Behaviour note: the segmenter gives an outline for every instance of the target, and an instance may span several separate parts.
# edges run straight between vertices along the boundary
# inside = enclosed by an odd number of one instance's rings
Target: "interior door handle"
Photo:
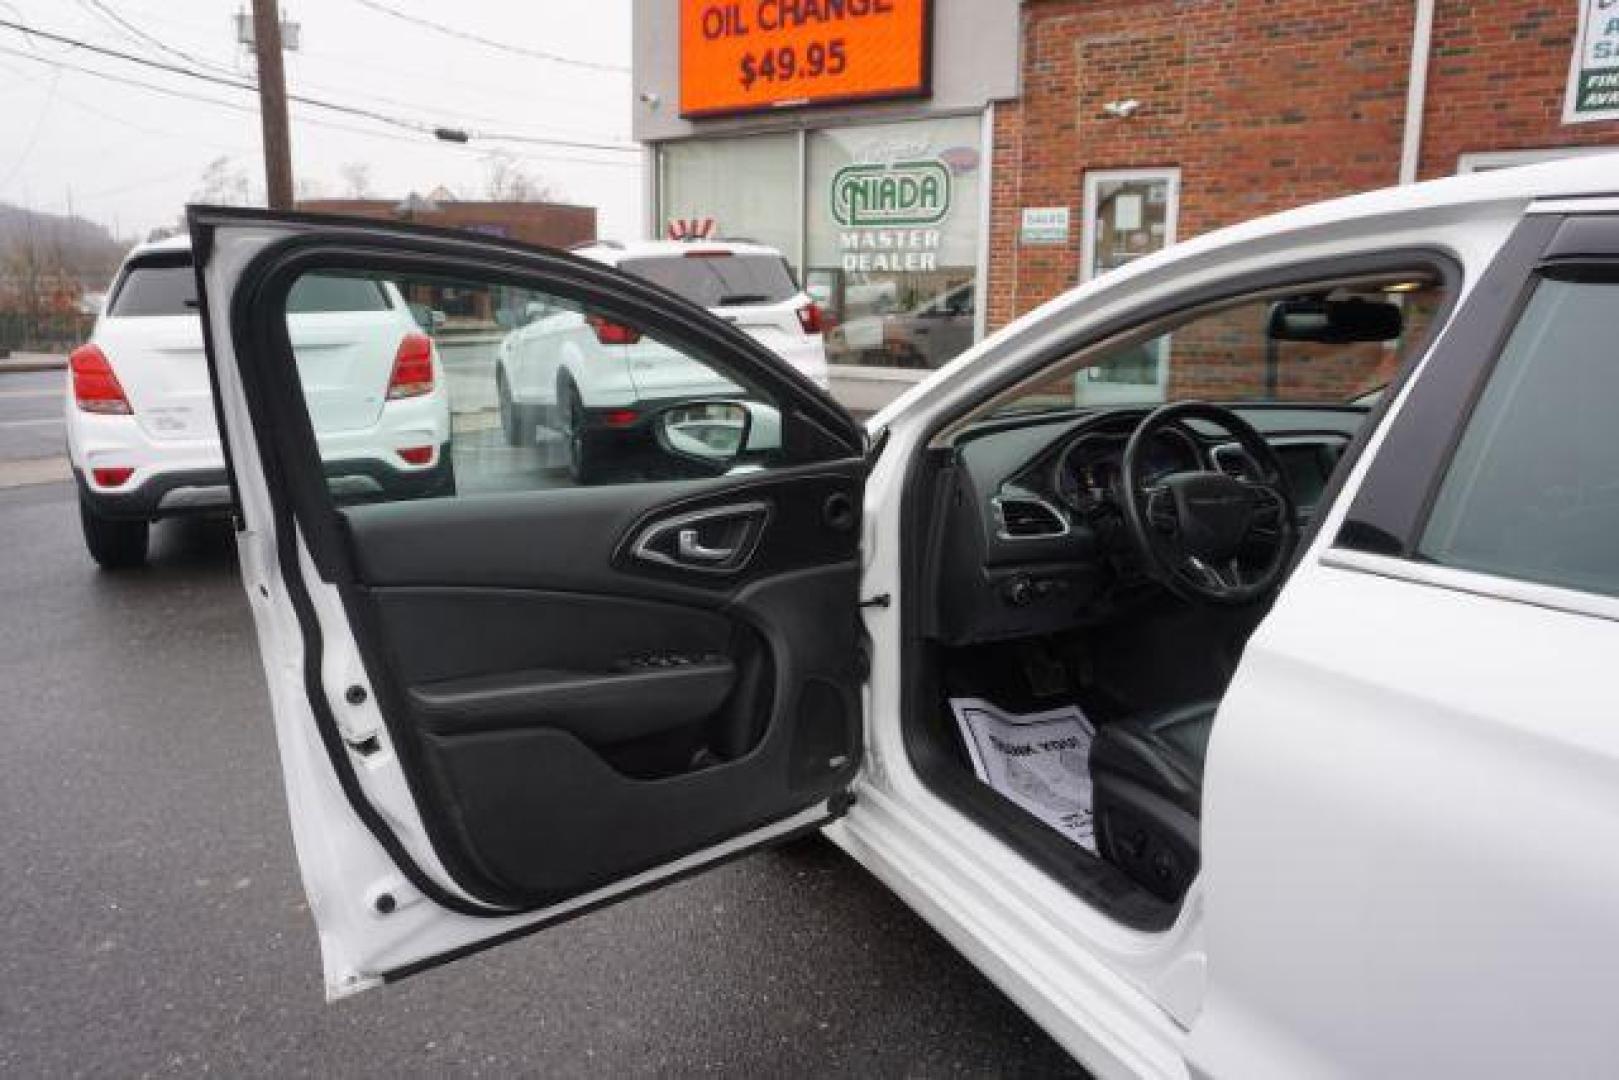
[[[683,528],[678,531],[676,552],[679,558],[702,563],[723,563],[735,557],[740,549],[733,547],[710,547],[702,544],[697,528]]]
[[[760,500],[712,507],[677,515],[641,526],[629,548],[629,554],[638,560],[705,574],[729,574],[737,572],[747,564],[772,515],[772,507],[768,501]],[[705,533],[711,540],[704,542]]]

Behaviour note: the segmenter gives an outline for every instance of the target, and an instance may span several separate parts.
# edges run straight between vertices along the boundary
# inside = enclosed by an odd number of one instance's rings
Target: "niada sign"
[[[831,194],[833,219],[844,228],[912,228],[938,224],[950,214],[952,183],[950,171],[940,160],[848,165],[838,170],[833,179]]]
[[[1581,0],[1580,20],[1565,99],[1564,122],[1569,123],[1619,119],[1619,0]]]

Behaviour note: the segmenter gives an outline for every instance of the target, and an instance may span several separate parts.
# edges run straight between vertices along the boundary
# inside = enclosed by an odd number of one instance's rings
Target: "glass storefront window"
[[[805,288],[825,308],[834,325],[826,337],[829,363],[927,369],[941,366],[969,347],[974,341],[982,166],[978,116],[821,130],[808,135]]]
[[[1179,170],[1090,171],[1085,178],[1082,280],[1087,280],[1158,251],[1174,242],[1178,201]],[[1167,340],[1145,343],[1111,361],[1080,372],[1075,400],[1092,402],[1164,400],[1167,369]]]
[[[659,229],[666,228],[670,219],[714,219],[716,236],[749,240],[777,248],[795,267],[800,261],[799,242],[801,213],[798,201],[800,160],[798,135],[789,133],[671,143],[660,151],[661,184]]]

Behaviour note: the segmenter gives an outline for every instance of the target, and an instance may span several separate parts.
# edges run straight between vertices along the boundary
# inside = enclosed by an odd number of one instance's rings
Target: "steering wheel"
[[[1281,582],[1298,538],[1297,517],[1279,460],[1271,447],[1251,425],[1229,410],[1206,402],[1188,401],[1161,406],[1142,420],[1129,439],[1119,468],[1123,510],[1129,535],[1148,574],[1185,599],[1223,606],[1246,605],[1266,595]],[[1187,471],[1163,477],[1146,477],[1143,466],[1156,435],[1190,420],[1201,421],[1226,431],[1242,448],[1259,476],[1238,478],[1219,471]]]

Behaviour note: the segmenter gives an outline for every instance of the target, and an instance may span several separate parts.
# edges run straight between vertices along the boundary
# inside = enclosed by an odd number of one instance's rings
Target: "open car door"
[[[649,284],[559,252],[393,224],[196,207],[189,214],[214,392],[238,504],[238,549],[270,691],[298,861],[320,938],[328,995],[342,996],[525,933],[823,824],[841,812],[861,754],[857,590],[864,432],[825,395],[745,334]],[[511,385],[506,348],[525,319],[578,315],[548,356],[526,358],[526,389]],[[323,314],[322,296],[410,309],[418,321],[371,320],[370,340]]]

